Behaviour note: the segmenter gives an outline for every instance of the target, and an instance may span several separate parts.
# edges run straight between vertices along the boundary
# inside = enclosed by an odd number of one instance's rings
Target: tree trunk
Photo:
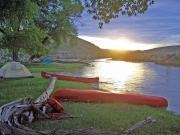
[[[18,59],[18,49],[13,49],[12,52],[12,57],[13,61],[17,61]]]

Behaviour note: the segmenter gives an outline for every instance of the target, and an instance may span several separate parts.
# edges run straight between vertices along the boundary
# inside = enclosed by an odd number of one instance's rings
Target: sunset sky
[[[108,24],[104,25],[104,29],[98,29],[98,22],[91,19],[91,17],[84,12],[83,17],[79,20],[82,22],[78,26],[79,33],[79,37],[91,42],[103,48],[118,49],[140,50],[144,50],[160,46],[175,45],[180,45],[180,0],[157,0],[155,4],[149,7],[149,9],[143,14],[139,15],[135,17],[120,16],[119,18],[113,20]]]

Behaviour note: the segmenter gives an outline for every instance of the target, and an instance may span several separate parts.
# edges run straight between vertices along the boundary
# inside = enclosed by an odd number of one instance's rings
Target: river
[[[122,61],[116,61],[103,59],[99,59],[94,61],[90,63],[90,66],[87,66],[73,74],[89,77],[92,77],[99,76],[100,79],[99,88],[102,89],[119,92],[129,92],[146,94],[151,95],[162,96],[166,98],[167,98],[169,104],[167,110],[172,111],[178,114],[180,114],[180,68],[164,66],[149,62],[139,63],[128,62]]]

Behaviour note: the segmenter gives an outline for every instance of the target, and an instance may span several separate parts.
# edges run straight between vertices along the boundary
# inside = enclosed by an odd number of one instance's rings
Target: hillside
[[[161,64],[170,65],[176,66],[180,66],[180,46],[178,45],[174,46],[171,46],[156,48],[144,51],[144,52],[150,56],[151,61]]]
[[[165,56],[173,54],[180,54],[180,45],[175,45],[177,46],[169,46],[163,47],[155,48],[148,50],[144,51],[144,52],[152,55]]]
[[[49,55],[53,60],[66,61],[70,61],[86,59],[93,59],[106,57],[111,58],[115,60],[134,61],[137,62],[153,62],[161,64],[170,65],[180,66],[180,45],[172,46],[161,47],[143,51],[124,51],[110,50],[102,49],[91,43],[82,39],[79,38],[78,37],[75,45],[72,45],[72,42],[68,41],[66,43],[62,43],[59,47],[55,48]]]
[[[110,57],[115,60],[133,61],[134,62],[155,62],[155,63],[167,65],[180,66],[180,46],[176,45],[177,46],[169,46],[156,48],[148,50],[142,51],[118,51],[106,50],[106,56]]]
[[[89,42],[79,38],[78,37],[75,45],[72,45],[69,40],[65,43],[62,43],[59,47],[55,48],[50,54],[50,56],[54,59],[58,60],[67,59],[89,59],[98,58],[102,56],[102,54],[101,56],[102,50],[100,48]]]

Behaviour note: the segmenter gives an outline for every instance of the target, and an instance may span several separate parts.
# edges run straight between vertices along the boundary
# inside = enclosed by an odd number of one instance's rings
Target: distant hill
[[[106,51],[106,55],[111,58],[117,60],[131,61],[136,62],[153,62],[161,64],[168,65],[180,66],[180,45],[175,45],[177,46],[169,46],[156,48],[148,50],[142,51]]]
[[[102,50],[100,48],[89,42],[79,38],[78,37],[75,45],[74,45],[69,41],[65,42],[67,43],[62,43],[59,47],[55,48],[50,54],[50,56],[54,59],[60,59],[58,60],[67,59],[91,59],[98,58],[102,56]]]
[[[144,51],[145,53],[149,55],[149,59],[154,62],[157,63],[161,64],[168,65],[180,66],[180,45],[175,45],[177,46],[169,46],[157,48],[152,49]]]
[[[115,60],[133,61],[140,62],[153,62],[161,64],[171,65],[175,65],[180,66],[180,45],[173,46],[169,46],[161,47],[143,51],[124,51],[112,50],[102,49],[91,43],[82,39],[79,38],[78,37],[75,45],[72,45],[72,42],[68,41],[67,42],[62,44],[58,47],[53,50],[49,55],[49,56],[53,58],[51,59],[63,61],[64,60],[73,60],[93,59],[100,58],[111,58]]]
[[[144,52],[152,55],[161,56],[165,56],[175,54],[180,54],[180,45],[175,45],[177,46],[169,46],[156,48],[144,51]]]

